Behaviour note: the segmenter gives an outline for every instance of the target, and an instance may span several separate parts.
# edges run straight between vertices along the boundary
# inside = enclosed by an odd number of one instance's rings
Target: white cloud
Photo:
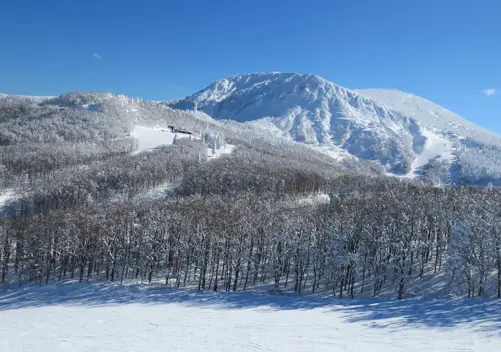
[[[492,96],[496,94],[497,94],[497,90],[493,88],[488,88],[490,89],[486,89],[481,92],[486,95],[488,97]]]
[[[100,60],[102,60],[102,56],[100,54],[96,53],[92,53],[92,56],[97,59]]]

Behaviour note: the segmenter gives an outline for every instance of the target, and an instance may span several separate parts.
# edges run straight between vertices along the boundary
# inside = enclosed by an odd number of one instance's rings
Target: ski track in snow
[[[225,352],[254,351],[321,351],[396,352],[431,351],[450,352],[473,351],[492,352],[501,350],[500,302],[491,300],[446,301],[436,300],[337,300],[295,296],[259,295],[241,292],[231,293],[200,292],[162,287],[122,286],[107,284],[56,284],[45,286],[0,292],[0,350],[44,352],[63,351],[211,351]]]

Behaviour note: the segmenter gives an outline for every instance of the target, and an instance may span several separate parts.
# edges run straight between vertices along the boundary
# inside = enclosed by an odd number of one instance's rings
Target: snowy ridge
[[[56,98],[53,96],[37,96],[17,95],[11,95],[3,93],[0,93],[0,100],[8,101],[13,102],[29,101],[34,102],[41,102]]]
[[[474,124],[458,115],[430,101],[415,95],[396,90],[386,89],[362,89],[354,91],[362,96],[372,100],[387,109],[398,111],[417,119],[426,126],[431,127],[443,132],[456,133],[463,137],[483,138],[495,144],[499,144],[499,136]]]
[[[176,101],[150,102],[113,93],[67,93],[55,98],[47,97],[0,96],[0,104],[34,104],[41,108],[53,107],[52,115],[58,113],[60,109],[78,110],[96,115],[85,115],[86,119],[98,117],[110,129],[103,134],[101,126],[92,126],[94,133],[117,137],[125,131],[129,134],[135,126],[164,126],[181,122],[194,132],[219,131],[224,135],[237,135],[242,139],[262,138],[273,144],[296,148],[291,142],[304,143],[303,150],[313,149],[326,155],[336,162],[362,165],[368,161],[374,162],[388,174],[400,177],[416,178],[435,183],[488,185],[501,185],[501,138],[479,127],[457,115],[425,99],[403,92],[385,89],[350,90],[311,74],[282,73],[275,72],[236,75],[216,82],[190,97]],[[20,136],[25,134],[26,129],[14,127],[11,128]],[[47,139],[41,132],[38,138]],[[6,138],[13,138],[11,133]]]
[[[389,174],[414,178],[418,177],[439,178],[439,182],[455,182],[468,183],[480,178],[501,183],[501,142],[500,137],[425,99],[403,92],[383,89],[353,90],[344,88],[315,75],[277,72],[238,75],[219,80],[196,94],[171,104],[174,108],[202,111],[216,119],[230,119],[264,130],[277,136],[316,147],[337,159],[349,157],[376,161],[386,168]],[[483,154],[488,161],[480,161],[476,154]]]

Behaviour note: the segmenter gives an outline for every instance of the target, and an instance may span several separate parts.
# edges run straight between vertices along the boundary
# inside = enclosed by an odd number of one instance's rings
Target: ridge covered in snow
[[[234,120],[319,149],[336,158],[354,157],[379,162],[391,174],[413,178],[425,178],[437,183],[479,184],[492,182],[501,183],[501,138],[452,112],[423,98],[400,91],[384,89],[350,90],[311,74],[281,73],[274,72],[237,75],[217,81],[194,95],[170,104],[177,109],[203,111],[215,119]]]
[[[52,99],[56,98],[55,97],[51,96],[38,96],[16,95],[11,95],[3,93],[0,93],[0,101],[17,102],[37,102],[37,103]]]

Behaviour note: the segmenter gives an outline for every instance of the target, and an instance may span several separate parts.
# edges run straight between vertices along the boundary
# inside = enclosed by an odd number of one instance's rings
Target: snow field
[[[173,144],[175,138],[185,138],[189,135],[184,134],[172,133],[166,129],[160,128],[153,128],[141,126],[136,126],[133,130],[131,134],[138,142],[138,149],[134,152],[137,153],[158,147],[162,145],[169,145]]]
[[[13,190],[9,189],[8,189],[3,193],[0,192],[0,214],[2,211],[4,206],[11,200],[12,200],[15,194]]]
[[[208,152],[208,157],[211,159],[213,159],[221,157],[222,155],[226,155],[231,154],[231,153],[235,148],[235,146],[230,144],[225,144],[224,146],[220,148],[215,150],[215,152],[213,152],[209,147]]]
[[[408,177],[413,178],[417,175],[417,171],[428,163],[432,159],[438,157],[442,160],[446,160],[451,161],[454,157],[452,151],[453,147],[452,143],[444,138],[440,137],[439,134],[423,129],[422,134],[426,139],[426,141],[422,151],[414,160],[411,165],[411,171],[405,176]]]
[[[393,301],[387,300],[338,300],[293,296],[259,295],[241,292],[231,293],[200,292],[162,287],[120,286],[109,284],[57,284],[0,292],[0,351],[207,351],[231,352],[246,351],[365,351],[369,352],[416,351],[501,351],[501,305],[499,301],[479,300],[460,301],[424,300]]]

